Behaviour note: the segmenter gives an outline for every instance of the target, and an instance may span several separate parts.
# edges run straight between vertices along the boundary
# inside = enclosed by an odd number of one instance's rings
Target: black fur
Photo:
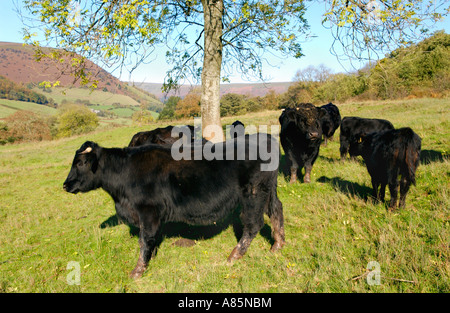
[[[146,268],[157,243],[157,238],[163,224],[167,222],[183,222],[196,225],[213,224],[230,214],[241,204],[241,221],[243,225],[243,234],[238,244],[229,256],[229,262],[242,257],[253,239],[264,224],[263,213],[269,214],[272,224],[272,233],[275,244],[271,247],[273,251],[280,249],[284,243],[284,233],[282,205],[277,196],[277,169],[270,171],[261,171],[261,164],[266,163],[259,157],[255,160],[249,160],[249,153],[242,161],[212,160],[173,160],[170,146],[150,145],[134,148],[103,148],[92,142],[86,142],[77,151],[69,174],[64,184],[64,189],[70,193],[85,192],[101,187],[114,198],[117,215],[129,224],[140,228],[140,253],[138,262],[131,274],[132,277],[140,277]],[[247,150],[256,145],[257,135],[247,135],[244,139]],[[278,149],[278,144],[270,135],[260,134],[266,136],[274,148]],[[231,144],[235,149],[237,140],[226,142],[228,150]],[[191,152],[195,149],[203,147],[198,145]]]
[[[153,130],[149,131],[145,131],[137,133],[133,136],[128,146],[131,147],[135,147],[150,144],[172,144],[181,137],[177,137],[179,136],[173,137],[171,135],[174,126],[168,126],[164,128],[157,128]],[[190,140],[193,142],[194,140],[194,126],[188,126],[191,134]]]
[[[383,119],[372,119],[356,117],[344,117],[341,122],[340,131],[340,154],[341,160],[345,159],[347,153],[349,153],[351,158],[355,157],[360,154],[352,154],[349,150],[350,145],[357,142],[352,142],[352,138],[355,139],[359,138],[362,135],[384,130],[395,129],[391,122]]]
[[[385,188],[388,183],[391,196],[389,207],[392,209],[396,207],[398,187],[400,184],[400,193],[399,208],[403,208],[405,204],[406,195],[411,184],[415,184],[415,172],[419,164],[420,159],[421,141],[420,137],[410,128],[402,128],[395,130],[387,130],[360,136],[359,138],[353,138],[350,147],[350,153],[361,155],[365,162],[372,181],[373,191],[373,196],[380,201],[384,201],[385,192]],[[401,176],[399,183],[397,179]],[[381,186],[379,193],[378,186]]]
[[[327,145],[327,141],[332,137],[337,129],[340,125],[341,121],[341,116],[339,110],[337,106],[330,102],[327,104],[320,107],[320,109],[325,111],[320,120],[321,120],[322,131],[324,140],[325,147]]]
[[[297,171],[305,167],[305,171],[304,182],[309,184],[312,167],[318,155],[322,136],[322,130],[320,120],[325,111],[320,109],[309,103],[299,105],[297,108],[286,108],[278,119],[281,125],[280,137],[280,141],[290,165],[291,178],[289,182],[294,183],[297,179]]]

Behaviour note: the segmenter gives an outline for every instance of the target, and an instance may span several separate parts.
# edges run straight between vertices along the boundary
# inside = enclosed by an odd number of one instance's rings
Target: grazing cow
[[[133,136],[128,146],[129,147],[135,147],[150,144],[172,144],[180,138],[178,137],[172,137],[171,133],[174,126],[168,126],[164,128],[157,128],[153,130],[149,131],[145,131],[137,133]],[[194,139],[194,126],[188,126],[191,132],[191,141],[195,140]]]
[[[398,187],[400,184],[400,193],[399,208],[403,208],[405,204],[406,195],[412,182],[415,186],[415,172],[419,164],[420,159],[421,139],[410,127],[388,130],[367,134],[363,134],[353,140],[350,146],[350,153],[356,153],[362,156],[365,162],[372,181],[373,191],[373,197],[384,202],[385,188],[388,183],[391,196],[389,207],[394,210],[397,200]],[[397,181],[400,175],[400,183]],[[381,185],[379,192],[377,188]]]
[[[341,116],[338,107],[330,102],[327,104],[320,107],[320,109],[325,111],[323,115],[320,120],[321,120],[322,131],[324,140],[324,145],[327,146],[327,142],[334,134],[337,129],[340,125],[341,121]]]
[[[291,183],[296,182],[297,178],[297,170],[305,166],[305,171],[304,182],[309,184],[312,167],[318,155],[322,136],[322,130],[320,120],[324,112],[310,103],[302,104],[295,108],[286,108],[279,117],[279,121],[281,125],[280,140],[286,156],[290,163]]]
[[[350,145],[356,142],[351,142],[352,138],[357,139],[363,134],[368,134],[372,132],[376,132],[391,129],[395,129],[391,122],[383,119],[372,119],[356,117],[344,117],[341,122],[340,131],[340,154],[341,160],[345,159],[347,152],[349,152],[351,158],[355,157],[360,154],[352,154],[349,150]],[[354,153],[359,153],[355,151]]]
[[[263,134],[245,135],[242,140],[227,141],[221,158],[210,160],[189,160],[183,159],[175,161],[171,153],[171,147],[167,145],[149,145],[133,148],[104,148],[92,142],[86,142],[76,151],[70,172],[63,186],[64,190],[71,193],[86,192],[102,187],[114,200],[117,214],[121,219],[140,229],[139,241],[140,251],[138,262],[130,276],[136,278],[140,277],[146,269],[153,252],[159,243],[162,225],[167,222],[183,222],[196,225],[209,225],[224,218],[237,208],[241,208],[240,218],[243,226],[243,235],[228,258],[229,262],[242,257],[252,241],[264,224],[263,214],[266,213],[271,219],[274,243],[271,250],[276,251],[284,245],[284,233],[282,205],[277,196],[277,180],[278,166],[273,170],[262,170],[267,161],[259,155],[249,156],[249,151],[258,151],[261,146],[278,150],[278,143],[269,135]],[[245,142],[245,157],[227,161],[225,157],[227,148],[237,153],[238,141]],[[202,144],[190,148],[193,156],[196,149],[203,148]],[[217,156],[219,144],[213,145]]]

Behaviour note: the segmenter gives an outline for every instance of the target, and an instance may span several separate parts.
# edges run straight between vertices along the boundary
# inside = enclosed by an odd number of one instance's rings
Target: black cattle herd
[[[277,195],[278,165],[275,170],[261,170],[261,165],[267,161],[260,157],[250,157],[248,152],[244,158],[237,158],[231,161],[224,157],[228,150],[235,153],[239,141],[244,143],[246,151],[257,150],[262,145],[271,149],[278,149],[278,143],[271,135],[260,133],[245,136],[242,122],[236,121],[233,125],[238,126],[231,139],[222,144],[223,154],[212,160],[174,160],[171,154],[171,146],[179,137],[172,137],[173,126],[135,134],[126,148],[104,148],[93,142],[85,142],[76,152],[69,174],[63,185],[64,190],[71,193],[86,192],[99,188],[103,189],[114,199],[117,216],[129,225],[139,228],[139,239],[140,251],[137,265],[131,273],[132,278],[141,277],[148,265],[149,261],[162,239],[162,226],[168,222],[182,222],[193,225],[210,225],[223,220],[239,207],[242,227],[242,236],[228,258],[230,262],[242,257],[252,241],[264,224],[264,213],[269,216],[272,226],[272,251],[278,251],[285,243],[284,221],[282,204]],[[304,182],[309,184],[312,167],[318,155],[323,136],[325,144],[340,125],[340,157],[345,160],[347,152],[353,158],[361,154],[371,178],[374,198],[384,202],[385,186],[389,186],[391,196],[389,208],[394,209],[397,205],[397,193],[400,185],[399,207],[405,207],[405,198],[411,184],[415,184],[415,172],[420,160],[421,138],[409,128],[395,129],[389,121],[378,119],[368,119],[356,117],[341,117],[337,106],[331,103],[320,107],[302,103],[295,107],[284,109],[279,119],[281,127],[280,140],[290,172],[290,182],[296,182],[300,169],[305,168]],[[195,154],[201,147],[193,145],[191,153]],[[191,134],[194,141],[194,128],[190,126]]]

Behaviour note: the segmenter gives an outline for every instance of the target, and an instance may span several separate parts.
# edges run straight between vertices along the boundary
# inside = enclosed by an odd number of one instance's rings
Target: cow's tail
[[[402,168],[402,176],[409,180],[412,184],[416,185],[415,173],[420,161],[421,141],[420,137],[415,134],[410,128],[405,128],[403,139],[403,158],[404,162]]]

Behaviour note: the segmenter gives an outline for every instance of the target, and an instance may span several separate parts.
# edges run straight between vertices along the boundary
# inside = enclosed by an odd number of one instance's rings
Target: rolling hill
[[[70,73],[70,65],[65,62],[62,63],[56,60],[46,58],[37,63],[35,59],[35,52],[32,46],[18,43],[0,42],[0,75],[17,84],[32,87],[37,92],[39,83],[43,81],[59,81],[61,87],[55,88],[44,93],[48,97],[55,98],[54,100],[59,104],[64,98],[68,101],[75,101],[71,97],[64,97],[68,90],[77,90],[76,94],[81,94],[81,99],[85,98],[90,96],[90,89],[81,86]],[[139,105],[144,104],[153,111],[160,111],[164,105],[160,101],[148,93],[135,87],[121,81],[103,69],[92,62],[88,61],[87,66],[88,71],[92,73],[93,77],[99,81],[97,91],[108,92],[108,99],[113,95],[118,95],[119,103],[127,105]],[[105,104],[102,102],[96,102],[99,104]],[[125,98],[130,98],[127,100],[122,100]],[[53,91],[57,91],[52,95]]]
[[[263,96],[273,90],[275,93],[280,94],[286,92],[290,85],[294,83],[291,82],[276,82],[272,83],[239,83],[221,84],[221,88],[220,95],[231,93],[246,95],[250,95],[254,97],[259,96]],[[155,95],[157,98],[162,100],[169,97],[173,95],[178,96],[182,98],[188,94],[192,89],[199,86],[182,85],[177,91],[170,92],[167,96],[161,90],[162,84],[156,83],[132,83],[137,87]]]
[[[74,81],[74,77],[69,72],[68,64],[46,58],[39,62],[35,61],[35,52],[33,47],[28,45],[24,45],[20,43],[0,42],[0,71],[1,75],[15,82],[24,84],[31,83],[37,84],[43,81],[52,81],[59,80],[61,86],[67,87],[71,86],[80,87],[79,83]],[[108,90],[115,93],[125,94],[121,87],[122,82],[92,62],[88,61],[87,66],[88,71],[91,72],[94,77],[99,80],[98,88],[108,88]]]

